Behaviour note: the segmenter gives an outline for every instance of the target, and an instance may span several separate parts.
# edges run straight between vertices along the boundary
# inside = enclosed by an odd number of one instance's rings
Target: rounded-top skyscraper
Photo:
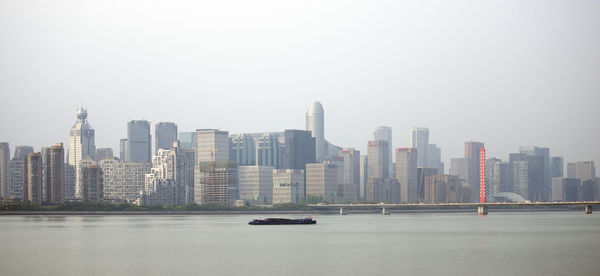
[[[322,162],[327,153],[326,144],[324,137],[324,111],[322,106],[320,102],[316,101],[311,105],[307,111],[306,116],[306,130],[311,131],[312,135],[315,139],[316,145],[316,156],[317,162]]]

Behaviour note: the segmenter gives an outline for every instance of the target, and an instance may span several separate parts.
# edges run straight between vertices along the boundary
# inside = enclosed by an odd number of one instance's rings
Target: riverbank
[[[33,215],[42,216],[52,215],[63,216],[177,216],[200,215],[230,215],[253,214],[262,214],[266,215],[273,214],[302,215],[331,215],[340,214],[338,209],[318,209],[313,210],[222,210],[200,211],[49,211],[45,210],[35,211],[0,211],[0,216],[29,216]],[[474,207],[473,209],[392,209],[389,213],[404,213],[408,214],[423,213],[478,213]],[[575,212],[581,212],[581,210],[572,208],[562,208],[518,209],[504,209],[489,209],[489,213],[498,212],[566,212],[570,211]],[[345,214],[382,214],[380,209],[359,210],[347,209]]]

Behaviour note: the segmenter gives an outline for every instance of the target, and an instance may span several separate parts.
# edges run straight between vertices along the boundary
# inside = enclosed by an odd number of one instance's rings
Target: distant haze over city
[[[0,140],[15,145],[50,146],[63,141],[68,148],[69,130],[76,121],[76,111],[82,104],[88,109],[88,120],[96,132],[96,148],[109,147],[119,152],[119,139],[127,137],[127,120],[174,121],[181,132],[204,128],[218,128],[231,133],[281,131],[285,129],[305,129],[305,112],[314,101],[320,101],[324,108],[325,138],[335,145],[358,148],[365,155],[367,142],[373,139],[373,129],[379,126],[393,127],[393,147],[409,147],[410,127],[429,127],[429,142],[441,147],[443,161],[464,156],[464,142],[473,140],[485,143],[489,155],[505,159],[522,145],[549,147],[552,156],[564,156],[565,162],[593,160],[600,164],[599,127],[600,77],[600,1],[428,1],[384,1],[305,1],[293,3],[274,1],[141,1],[84,3],[80,1],[1,1],[0,6]]]

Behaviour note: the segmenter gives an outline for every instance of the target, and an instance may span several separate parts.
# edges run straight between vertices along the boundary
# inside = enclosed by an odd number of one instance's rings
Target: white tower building
[[[315,139],[316,145],[316,162],[322,162],[327,154],[327,150],[326,143],[324,136],[324,111],[322,106],[320,102],[316,101],[311,105],[307,111],[306,116],[306,130],[311,131],[312,135]]]
[[[82,194],[80,179],[80,161],[88,157],[94,159],[96,158],[95,136],[95,132],[87,120],[87,110],[82,107],[77,110],[77,121],[70,130],[68,160],[68,164],[74,167],[76,172],[75,191],[75,198],[81,198]]]

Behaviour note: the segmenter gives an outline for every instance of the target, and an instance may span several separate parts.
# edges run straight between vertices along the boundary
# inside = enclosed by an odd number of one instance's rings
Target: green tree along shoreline
[[[310,207],[304,204],[277,204],[270,206],[233,206],[211,203],[199,205],[194,203],[182,206],[170,206],[148,205],[140,206],[129,203],[104,203],[82,202],[67,202],[57,205],[40,205],[29,203],[22,203],[0,204],[0,211],[104,211],[102,212],[119,211],[155,211],[163,211],[167,212],[172,211],[304,211],[333,210],[326,205]],[[432,207],[406,206],[404,207],[395,207],[390,209],[397,210],[461,210],[474,209],[474,206],[446,206]],[[497,209],[508,210],[552,209],[581,209],[580,207],[550,206],[504,206]],[[348,210],[379,210],[381,207],[344,207]],[[490,209],[496,209],[491,206]]]

